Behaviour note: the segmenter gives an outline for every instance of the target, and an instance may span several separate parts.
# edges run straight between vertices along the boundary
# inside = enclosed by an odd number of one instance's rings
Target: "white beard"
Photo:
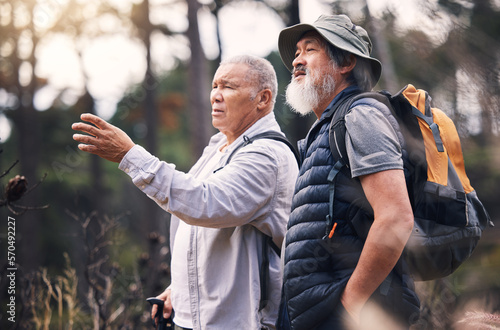
[[[317,108],[320,103],[324,100],[324,97],[332,97],[335,87],[335,81],[332,75],[328,73],[323,74],[323,78],[321,83],[317,83],[322,77],[317,78],[312,75],[310,70],[306,69],[306,73],[305,78],[302,84],[296,81],[293,76],[290,83],[286,89],[286,103],[291,107],[293,111],[303,116],[307,115]]]

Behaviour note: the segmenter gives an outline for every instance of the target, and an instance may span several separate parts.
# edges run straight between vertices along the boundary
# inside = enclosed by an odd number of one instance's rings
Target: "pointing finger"
[[[108,123],[104,120],[97,116],[89,113],[85,113],[80,116],[80,118],[83,120],[91,123],[95,125],[99,128],[101,129],[105,129],[107,127]]]
[[[85,143],[83,144],[95,145],[97,141],[95,137],[92,137],[88,135],[78,134],[74,134],[73,137],[74,140],[78,142]]]
[[[99,130],[94,126],[83,123],[75,123],[72,125],[72,129],[75,130],[87,133],[93,136],[98,136]]]
[[[92,145],[83,144],[79,144],[78,147],[81,151],[88,152],[88,153],[97,154],[99,150],[96,146]]]

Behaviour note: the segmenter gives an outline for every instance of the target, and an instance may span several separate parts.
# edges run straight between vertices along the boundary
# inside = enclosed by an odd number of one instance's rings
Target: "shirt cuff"
[[[171,170],[175,169],[175,165],[162,162],[156,157],[151,154],[141,146],[136,145],[130,149],[119,164],[118,168],[127,174],[132,180],[135,185],[150,197],[158,197],[157,195],[161,187],[156,185],[162,184],[158,182],[153,183],[153,179],[158,175],[164,180],[171,175],[167,175]]]
[[[133,178],[132,172],[137,171],[145,162],[140,160],[153,156],[142,147],[138,145],[134,145],[125,155],[119,164],[118,168]]]

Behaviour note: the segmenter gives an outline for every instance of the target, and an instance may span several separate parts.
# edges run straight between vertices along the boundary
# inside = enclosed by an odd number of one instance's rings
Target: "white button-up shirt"
[[[224,166],[228,156],[243,140],[244,135],[250,137],[269,130],[281,131],[272,112],[258,121],[221,153],[220,148],[228,141],[221,132],[212,137],[202,156],[187,174],[176,170],[174,165],[159,160],[139,146],[134,146],[118,166],[132,178],[134,184],[166,210],[172,214],[171,236],[172,256],[172,303],[176,315],[173,321],[180,326],[198,329],[273,329],[277,317],[282,279],[282,273],[279,256],[269,247],[267,252],[269,259],[269,301],[264,309],[259,312],[260,294],[259,268],[261,264],[264,234],[270,236],[275,244],[281,247],[287,224],[298,167],[293,154],[284,143],[268,139],[259,139],[239,150],[233,157],[228,165]]]

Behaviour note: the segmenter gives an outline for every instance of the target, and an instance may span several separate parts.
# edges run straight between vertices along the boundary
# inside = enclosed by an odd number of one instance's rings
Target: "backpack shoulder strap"
[[[325,235],[322,239],[327,239],[333,236],[336,226],[333,222],[333,212],[335,193],[335,181],[338,173],[342,171],[346,175],[350,177],[349,162],[346,147],[345,138],[346,134],[345,117],[351,109],[354,102],[363,98],[373,98],[385,104],[391,109],[392,107],[388,98],[389,94],[373,92],[367,92],[348,96],[336,106],[330,110],[332,118],[329,130],[329,146],[335,163],[329,173],[327,180],[329,184],[329,212],[326,217],[326,224]]]
[[[386,105],[390,110],[392,106],[389,99],[390,93],[383,91],[385,92],[367,92],[354,95],[346,99],[345,101],[338,105],[333,115],[329,133],[329,143],[331,152],[335,160],[341,162],[343,166],[349,167],[349,163],[345,141],[346,130],[345,123],[345,117],[351,110],[352,106],[357,100],[365,98],[372,98]]]
[[[294,155],[300,168],[300,157],[296,149],[288,139],[282,134],[276,131],[265,131],[267,132],[260,133],[254,136],[249,138],[247,135],[243,136],[244,141],[240,144],[232,151],[227,160],[225,165],[227,165],[238,150],[250,144],[254,141],[260,139],[270,139],[274,140],[279,141],[286,144],[290,149]]]
[[[299,168],[301,163],[299,154],[293,145],[282,133],[275,131],[265,131],[267,132],[260,133],[249,138],[248,136],[244,135],[243,137],[244,141],[237,146],[231,153],[228,158],[225,164],[226,165],[228,164],[236,152],[242,148],[250,144],[254,141],[260,139],[270,139],[278,141],[283,143],[287,145],[295,156]],[[279,257],[281,254],[281,249],[270,239],[268,240],[266,240],[266,244],[269,244],[270,246],[276,253]],[[220,168],[215,171],[221,170]]]

